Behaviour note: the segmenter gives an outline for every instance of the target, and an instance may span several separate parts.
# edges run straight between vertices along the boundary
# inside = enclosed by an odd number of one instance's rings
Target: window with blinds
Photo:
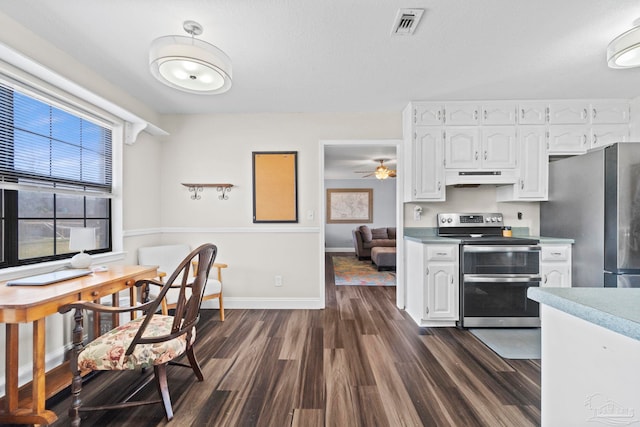
[[[69,230],[73,227],[91,227],[96,229],[97,243],[93,252],[104,252],[111,249],[111,231],[112,147],[112,132],[110,127],[71,109],[63,108],[54,101],[34,96],[13,86],[0,82],[0,198],[2,202],[2,266],[14,266],[70,257],[73,253],[69,249]]]

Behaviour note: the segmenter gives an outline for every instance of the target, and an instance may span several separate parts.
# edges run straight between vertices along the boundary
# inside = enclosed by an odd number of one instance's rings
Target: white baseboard
[[[348,252],[355,253],[355,249],[352,247],[347,247],[345,248],[325,248],[325,252]]]
[[[224,305],[225,309],[323,309],[324,307],[319,298],[240,298],[228,297],[224,299]],[[207,301],[203,301],[202,308],[219,308],[217,299]]]

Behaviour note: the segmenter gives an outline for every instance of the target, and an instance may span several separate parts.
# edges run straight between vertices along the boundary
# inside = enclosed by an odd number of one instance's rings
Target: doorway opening
[[[403,223],[402,184],[403,176],[402,163],[403,159],[402,140],[320,140],[321,178],[320,208],[323,216],[320,239],[321,298],[324,307],[326,274],[326,252],[353,252],[355,258],[355,247],[353,241],[352,230],[366,223],[353,218],[349,221],[329,222],[331,212],[327,212],[328,202],[328,190],[337,188],[362,189],[372,189],[373,196],[371,222],[365,224],[372,228],[396,226],[396,304],[400,309],[405,307],[403,251],[402,238]],[[375,178],[375,169],[382,164],[394,173],[385,179]]]

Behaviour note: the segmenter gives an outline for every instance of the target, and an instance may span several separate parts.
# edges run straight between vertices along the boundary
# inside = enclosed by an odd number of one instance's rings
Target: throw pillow
[[[372,230],[372,238],[375,239],[388,239],[387,228],[377,228]]]
[[[363,225],[359,227],[362,236],[363,242],[371,242],[373,237],[372,238],[372,233],[371,229],[367,226]]]
[[[396,239],[396,227],[390,227],[387,229],[388,233],[388,238],[391,239]]]

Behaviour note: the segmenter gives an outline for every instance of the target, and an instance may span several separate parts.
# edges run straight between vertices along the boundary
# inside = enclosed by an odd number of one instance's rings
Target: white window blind
[[[108,127],[90,120],[80,113],[76,114],[22,92],[15,87],[0,83],[0,187],[10,189],[26,189],[62,193],[78,193],[101,194],[108,197],[112,188],[112,130]]]

